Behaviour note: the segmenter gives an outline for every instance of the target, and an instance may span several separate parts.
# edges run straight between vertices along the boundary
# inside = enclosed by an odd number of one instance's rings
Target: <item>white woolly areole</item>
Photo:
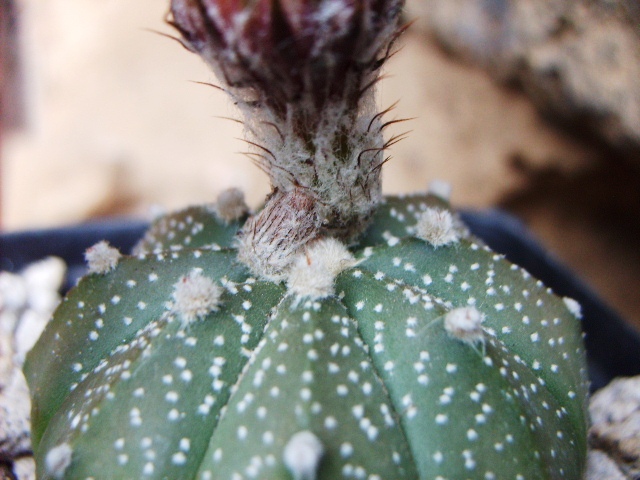
[[[484,342],[484,332],[482,328],[482,323],[484,320],[484,316],[476,307],[462,307],[451,310],[445,315],[444,322],[445,329],[450,335],[463,342],[469,344],[481,343]]]
[[[238,219],[250,211],[245,201],[244,193],[239,188],[231,188],[221,192],[217,198],[216,207],[216,211],[219,217],[226,222],[230,222]]]
[[[315,480],[319,463],[324,452],[324,448],[320,440],[310,431],[300,431],[292,436],[286,445],[283,452],[283,460],[285,465],[290,472],[295,480]]]
[[[563,300],[566,306],[570,312],[575,318],[580,319],[582,318],[582,308],[579,302],[572,298],[566,297],[564,297]]]
[[[71,462],[73,451],[71,446],[67,443],[63,443],[51,449],[47,454],[45,458],[45,467],[47,474],[56,479],[62,479]]]
[[[189,274],[184,276],[174,285],[174,289],[172,295],[174,300],[172,311],[180,316],[184,324],[189,324],[196,320],[204,317],[210,313],[218,310],[220,306],[220,298],[223,291],[222,287],[214,283],[212,279],[203,275],[201,269],[195,268]]]
[[[120,258],[122,256],[118,249],[110,246],[108,242],[103,240],[94,245],[86,250],[84,255],[88,266],[89,273],[104,274],[116,268]]]
[[[311,243],[303,252],[298,255],[288,271],[287,282],[289,293],[295,295],[299,298],[305,298],[318,299],[327,297],[333,294],[335,277],[342,271],[355,265],[356,260],[343,243],[334,238],[326,238]]]
[[[453,215],[448,211],[440,208],[430,207],[421,214],[416,225],[416,236],[429,243],[436,248],[458,242],[460,237]]]

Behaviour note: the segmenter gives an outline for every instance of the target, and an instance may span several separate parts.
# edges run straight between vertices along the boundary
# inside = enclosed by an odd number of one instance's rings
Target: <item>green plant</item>
[[[246,113],[247,128],[259,162],[272,179],[273,191],[262,210],[250,216],[238,191],[225,192],[214,205],[190,208],[157,220],[130,257],[101,242],[86,253],[90,272],[66,297],[26,363],[25,370],[32,393],[33,442],[40,478],[398,479],[403,478],[581,478],[586,456],[586,370],[576,302],[556,297],[539,282],[471,237],[444,200],[435,194],[381,198],[379,175],[384,147],[382,114],[373,110],[372,86],[398,32],[399,2],[256,2],[249,7],[224,1],[173,0],[173,21],[188,47],[201,53],[226,81],[226,88]]]

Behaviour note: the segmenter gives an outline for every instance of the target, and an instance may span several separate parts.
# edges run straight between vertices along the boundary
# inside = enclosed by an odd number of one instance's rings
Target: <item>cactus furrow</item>
[[[57,412],[38,449],[38,454],[45,457],[54,446],[66,443],[73,448],[75,457],[65,474],[73,478],[90,477],[94,471],[109,471],[112,478],[190,478],[188,472],[199,465],[221,409],[226,405],[230,394],[229,386],[234,384],[261,336],[270,310],[280,296],[280,288],[259,281],[251,284],[251,295],[239,286],[237,294],[225,293],[225,308],[184,328],[176,315],[166,313],[140,330],[131,342],[121,345],[99,365],[85,382],[80,383]],[[257,297],[263,300],[257,305],[251,306],[256,315],[247,316],[247,301]],[[43,479],[48,477],[45,472],[40,472]],[[75,442],[81,436],[83,441]]]
[[[380,274],[366,270],[366,265],[360,265],[358,271],[344,273],[338,284],[368,346],[374,363],[390,393],[397,411],[402,412],[402,425],[410,441],[421,479],[441,475],[445,478],[460,478],[461,471],[475,478],[516,478],[520,475],[530,478],[555,478],[553,472],[562,472],[570,477],[581,471],[581,463],[574,450],[566,448],[567,443],[578,444],[581,434],[570,421],[565,410],[525,363],[490,332],[486,332],[484,342],[474,348],[447,333],[443,322],[448,308],[429,296]],[[349,274],[358,277],[357,289],[347,278]],[[555,425],[556,431],[547,428],[548,423]],[[494,468],[500,464],[500,476]]]
[[[537,375],[542,378],[559,401],[566,405],[575,426],[584,425],[585,413],[583,401],[588,389],[584,359],[585,355],[580,336],[580,327],[574,315],[563,301],[525,271],[511,264],[499,255],[468,240],[462,240],[460,245],[447,248],[433,248],[420,240],[406,239],[395,246],[377,250],[361,265],[374,271],[380,270],[411,285],[422,287],[433,296],[447,301],[454,307],[474,305],[486,314],[485,326],[502,342],[522,358]],[[567,385],[575,386],[567,391]]]
[[[93,371],[95,367],[119,345],[127,342],[149,322],[161,317],[171,296],[173,285],[194,266],[200,266],[211,278],[235,282],[243,280],[247,277],[246,269],[236,262],[232,251],[217,252],[193,250],[188,252],[166,252],[150,255],[141,259],[126,257],[121,260],[116,269],[105,275],[93,274],[86,276],[69,294],[58,308],[55,315],[60,321],[50,323],[43,333],[40,342],[48,347],[48,356],[29,356],[25,366],[25,374],[28,380],[39,387],[32,389],[32,419],[35,425],[45,424],[72,389]],[[33,431],[33,441],[36,448],[42,433],[36,426]]]
[[[373,369],[355,324],[337,300],[331,299],[294,306],[294,300],[289,297],[282,302],[267,329],[261,346],[256,351],[251,365],[238,385],[212,438],[197,478],[225,479],[234,478],[278,479],[283,478],[308,478],[283,460],[283,452],[291,439],[299,432],[311,432],[322,444],[322,458],[317,474],[318,478],[416,478],[409,449],[384,387]],[[394,446],[388,450],[380,450],[380,444]]]

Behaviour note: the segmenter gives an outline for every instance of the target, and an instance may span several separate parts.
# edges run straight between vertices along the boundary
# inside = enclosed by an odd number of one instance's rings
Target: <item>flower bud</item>
[[[314,107],[321,108],[326,101],[336,96],[351,95],[356,102],[362,81],[370,72],[378,69],[382,61],[388,54],[388,47],[396,32],[396,23],[402,7],[402,0],[253,0],[171,0],[172,25],[182,34],[184,45],[201,55],[230,87],[251,88],[258,93],[260,101],[269,102],[273,108],[284,114],[287,103],[296,102],[302,97],[311,96]]]

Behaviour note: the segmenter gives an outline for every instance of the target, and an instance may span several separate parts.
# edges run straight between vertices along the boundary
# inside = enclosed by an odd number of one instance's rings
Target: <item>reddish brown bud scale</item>
[[[292,191],[284,192],[276,191],[271,197],[261,212],[248,220],[243,229],[239,239],[239,249],[238,258],[249,267],[252,272],[260,276],[279,281],[284,278],[284,273],[293,261],[297,253],[310,241],[318,237],[320,230],[320,222],[314,198],[299,187]]]
[[[235,0],[173,0],[171,5],[172,23],[181,33],[186,46],[199,54],[218,72],[229,86],[256,89],[262,102],[269,103],[283,115],[286,111],[286,103],[299,101],[300,97],[311,96],[315,107],[320,108],[332,98],[348,96],[357,104],[359,89],[364,78],[379,67],[379,62],[395,32],[395,26],[403,2],[395,0],[378,2],[347,0],[304,1],[298,0],[259,0],[250,4]]]

